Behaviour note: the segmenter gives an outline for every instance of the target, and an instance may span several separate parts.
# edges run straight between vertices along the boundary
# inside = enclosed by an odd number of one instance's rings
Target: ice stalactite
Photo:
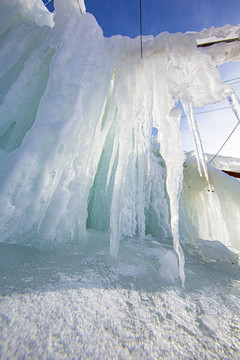
[[[231,107],[233,111],[237,118],[238,122],[240,122],[240,103],[239,99],[235,93],[233,92],[230,96],[229,94],[228,100]]]
[[[204,173],[205,177],[209,185],[209,183],[207,167],[204,156],[204,152],[200,136],[196,119],[195,107],[193,105],[191,101],[183,101],[183,107],[188,120],[189,127],[191,131],[192,135],[194,139],[196,150],[199,175],[202,177],[202,169]]]
[[[184,255],[180,244],[179,229],[179,200],[182,187],[183,175],[183,164],[185,157],[181,145],[181,139],[179,131],[181,112],[179,108],[173,108],[166,117],[166,120],[164,124],[164,129],[160,127],[159,130],[159,138],[161,146],[160,149],[162,155],[166,163],[167,171],[167,175],[166,184],[169,197],[171,214],[171,221],[170,221],[173,239],[173,246],[178,256],[180,277],[183,285],[185,281],[184,266]],[[168,139],[169,135],[167,134],[171,134],[171,140]]]

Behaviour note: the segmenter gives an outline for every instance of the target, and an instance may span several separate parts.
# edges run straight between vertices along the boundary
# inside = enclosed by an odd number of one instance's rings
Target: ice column
[[[159,135],[161,147],[160,148],[161,153],[166,163],[167,169],[167,178],[166,183],[169,196],[171,215],[171,228],[172,232],[174,249],[178,255],[179,265],[179,273],[182,284],[184,286],[185,279],[184,266],[184,255],[180,244],[179,231],[179,199],[182,187],[184,154],[181,145],[181,140],[179,128],[180,123],[181,111],[177,108],[173,108],[169,113],[163,126],[164,130],[160,128]]]

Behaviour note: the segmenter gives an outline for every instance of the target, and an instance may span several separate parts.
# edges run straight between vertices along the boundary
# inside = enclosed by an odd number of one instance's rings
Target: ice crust
[[[87,228],[110,231],[110,253],[117,256],[121,237],[128,237],[151,235],[161,239],[171,238],[178,257],[180,278],[184,285],[184,257],[179,238],[190,241],[196,237],[217,240],[239,249],[239,242],[235,232],[239,234],[240,228],[231,228],[239,212],[239,203],[236,198],[239,194],[239,183],[234,182],[234,188],[229,178],[211,169],[210,173],[216,193],[205,194],[205,184],[194,197],[186,184],[182,193],[184,153],[182,149],[179,127],[181,112],[176,106],[180,101],[186,114],[196,145],[198,171],[210,182],[195,115],[195,108],[228,98],[239,119],[239,101],[230,86],[223,83],[216,65],[231,60],[239,60],[236,54],[236,45],[229,44],[229,50],[226,55],[225,45],[215,51],[196,47],[199,34],[160,34],[156,38],[144,37],[144,57],[140,58],[139,39],[117,36],[105,38],[94,17],[85,11],[84,2],[68,1],[56,0],[54,18],[44,7],[41,0],[15,1],[1,1],[0,36],[1,64],[0,69],[0,102],[1,122],[0,127],[1,167],[0,182],[1,242],[62,244],[82,241]],[[208,202],[211,214],[203,213],[205,196],[213,196]],[[234,217],[227,209],[230,203],[234,205]],[[157,138],[152,137],[152,126],[158,130]],[[216,219],[223,213],[224,222],[220,225]],[[180,195],[184,206],[179,210]],[[223,28],[221,36],[230,32]],[[183,219],[179,225],[179,213]],[[202,222],[194,220],[204,218]]]

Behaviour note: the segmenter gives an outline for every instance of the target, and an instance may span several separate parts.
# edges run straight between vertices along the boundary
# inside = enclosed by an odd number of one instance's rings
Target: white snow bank
[[[209,259],[209,258],[223,262],[229,262],[238,264],[238,254],[235,252],[231,250],[222,243],[219,241],[209,240],[205,240],[198,238],[197,241],[198,248],[202,256]]]
[[[186,206],[188,210],[188,214],[192,223],[195,227],[195,236],[207,240],[215,240],[219,241],[226,246],[240,250],[240,240],[239,242],[240,226],[239,219],[240,211],[239,207],[240,201],[240,181],[236,178],[230,176],[212,166],[208,166],[210,183],[212,191],[210,191],[205,180],[200,179],[197,172],[196,158],[190,153],[185,163],[184,178],[187,189],[184,193]],[[236,171],[240,171],[240,159],[219,157],[214,160],[214,165],[220,169]]]
[[[212,162],[211,159],[213,158],[213,155],[207,154],[205,154],[207,164],[210,160],[212,168],[213,167],[220,170],[227,170],[235,172],[240,172],[240,159],[238,158],[222,156],[218,155],[219,156],[215,157]]]

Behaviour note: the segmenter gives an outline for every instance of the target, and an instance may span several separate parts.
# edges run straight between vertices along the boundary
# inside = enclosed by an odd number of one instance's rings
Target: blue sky
[[[156,35],[161,32],[166,31],[170,33],[192,31],[199,31],[204,28],[208,28],[212,26],[222,26],[229,23],[235,25],[240,23],[240,0],[177,0],[142,0],[143,29],[143,33],[149,35]],[[109,36],[118,34],[125,35],[132,37],[139,35],[139,0],[85,0],[86,10],[93,14],[103,30],[105,36]],[[52,1],[48,6],[52,10]]]
[[[236,24],[240,23],[240,0],[231,0],[228,2],[224,0],[142,0],[143,29],[143,33],[149,35],[156,35],[161,32],[166,31],[173,33],[177,32],[194,31],[199,31],[206,27],[217,26],[222,26],[228,23]],[[139,0],[107,0],[103,1],[95,0],[85,0],[87,11],[94,14],[104,32],[105,36],[109,36],[115,34],[127,35],[131,37],[136,37],[139,33]]]

